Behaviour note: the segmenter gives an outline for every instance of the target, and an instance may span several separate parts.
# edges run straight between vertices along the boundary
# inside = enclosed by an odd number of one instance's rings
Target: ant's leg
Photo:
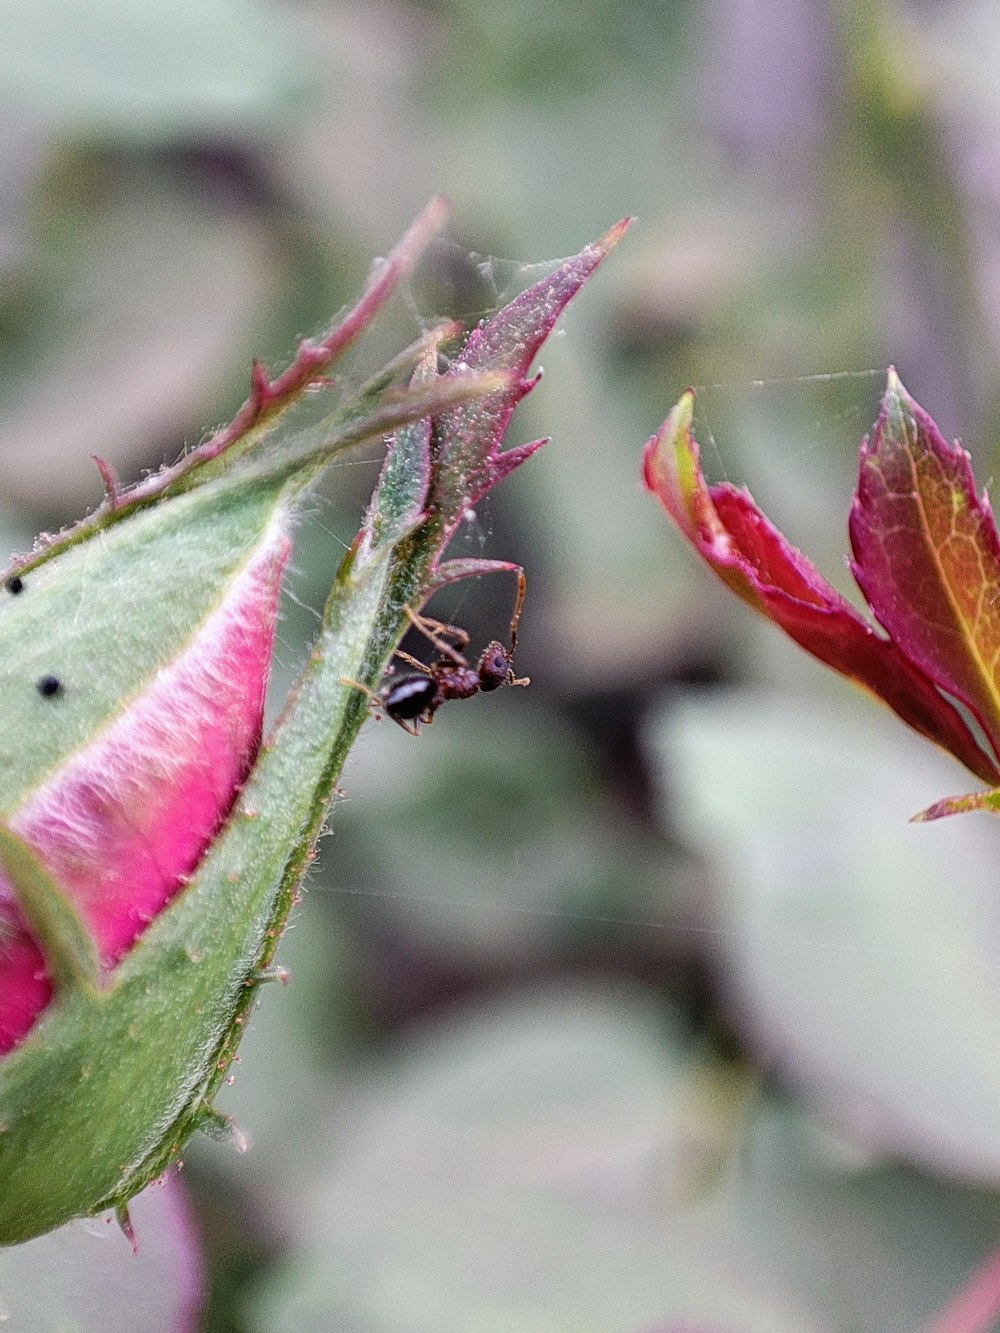
[[[369,706],[373,711],[377,721],[381,720],[383,708],[383,701],[380,696],[365,685],[351,678],[342,677],[340,683],[345,686],[349,686],[361,692],[367,696],[369,702]]]
[[[421,621],[421,628],[430,629],[439,636],[452,639],[460,647],[466,647],[469,641],[469,634],[460,627],[428,617],[421,615],[417,618]]]
[[[380,701],[376,693],[362,683],[347,677],[341,677],[340,684],[351,687],[365,694],[373,705],[378,705]]]
[[[458,627],[445,624],[419,615],[408,606],[404,609],[413,626],[423,634],[443,658],[447,659],[457,666],[466,666],[467,662],[460,650],[469,643],[469,635]],[[453,638],[457,646],[453,646],[446,641],[447,636]]]
[[[431,670],[428,666],[406,652],[400,649],[396,649],[393,655],[400,658],[410,666],[422,673],[428,675],[432,674]]]
[[[411,608],[407,607],[406,611],[411,623],[430,639],[435,635],[447,639],[452,639],[459,648],[465,648],[470,640],[467,632],[458,626],[413,612]]]
[[[518,569],[517,592],[515,607],[510,626],[510,656],[513,657],[516,647],[518,626],[526,594],[526,576],[523,569]],[[515,684],[521,684],[521,681],[511,681]]]

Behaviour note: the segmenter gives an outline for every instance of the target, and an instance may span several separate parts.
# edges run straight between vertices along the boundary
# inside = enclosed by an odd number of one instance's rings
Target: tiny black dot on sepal
[[[61,681],[56,677],[52,675],[45,675],[36,682],[36,688],[43,697],[52,697],[60,693],[63,688]]]
[[[20,576],[14,575],[7,580],[5,585],[8,592],[15,596],[24,590],[24,581]]]

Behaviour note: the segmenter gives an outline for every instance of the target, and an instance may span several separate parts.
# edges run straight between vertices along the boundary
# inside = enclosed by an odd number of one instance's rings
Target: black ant
[[[407,607],[407,613],[412,623],[434,646],[440,656],[428,666],[399,649],[396,654],[417,670],[390,681],[378,694],[369,694],[374,704],[384,710],[385,714],[411,734],[418,736],[421,724],[431,724],[438,708],[447,700],[470,698],[478,692],[491,692],[505,685],[528,686],[529,678],[515,678],[513,662],[517,639],[517,630],[526,591],[526,579],[523,571],[519,571],[517,599],[510,626],[510,648],[495,640],[488,644],[475,667],[470,666],[461,650],[467,647],[470,638],[464,630],[419,616]]]

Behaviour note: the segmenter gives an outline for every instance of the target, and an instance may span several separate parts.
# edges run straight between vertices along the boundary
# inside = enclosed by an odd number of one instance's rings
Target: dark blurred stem
[[[922,1333],[991,1333],[1000,1317],[1000,1246],[998,1246],[972,1275],[943,1310],[924,1326]]]

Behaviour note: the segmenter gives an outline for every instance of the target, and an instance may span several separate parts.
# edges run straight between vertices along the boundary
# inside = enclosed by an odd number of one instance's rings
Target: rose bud
[[[228,1071],[259,984],[271,974],[275,948],[331,807],[343,761],[412,614],[444,583],[518,565],[444,558],[445,547],[472,504],[538,447],[538,443],[500,452],[510,414],[531,385],[529,364],[563,309],[622,235],[624,223],[530,288],[455,348],[443,374],[437,364],[455,329],[435,328],[361,388],[341,397],[324,422],[280,440],[271,429],[302,392],[323,384],[330,364],[364,330],[445,216],[435,201],[373,275],[359,302],[321,339],[303,344],[290,368],[273,380],[255,365],[250,396],[232,423],[175,465],[123,492],[101,463],[108,496],[95,515],[45,543],[10,570],[0,594],[0,727],[4,780],[0,819],[0,1244],[22,1241],[74,1218],[113,1208],[127,1227],[127,1200],[174,1162],[194,1129],[226,1130],[211,1097]],[[335,577],[311,657],[269,736],[261,735],[281,584],[297,510],[310,482],[331,459],[356,444],[389,436],[389,451],[365,522]]]

